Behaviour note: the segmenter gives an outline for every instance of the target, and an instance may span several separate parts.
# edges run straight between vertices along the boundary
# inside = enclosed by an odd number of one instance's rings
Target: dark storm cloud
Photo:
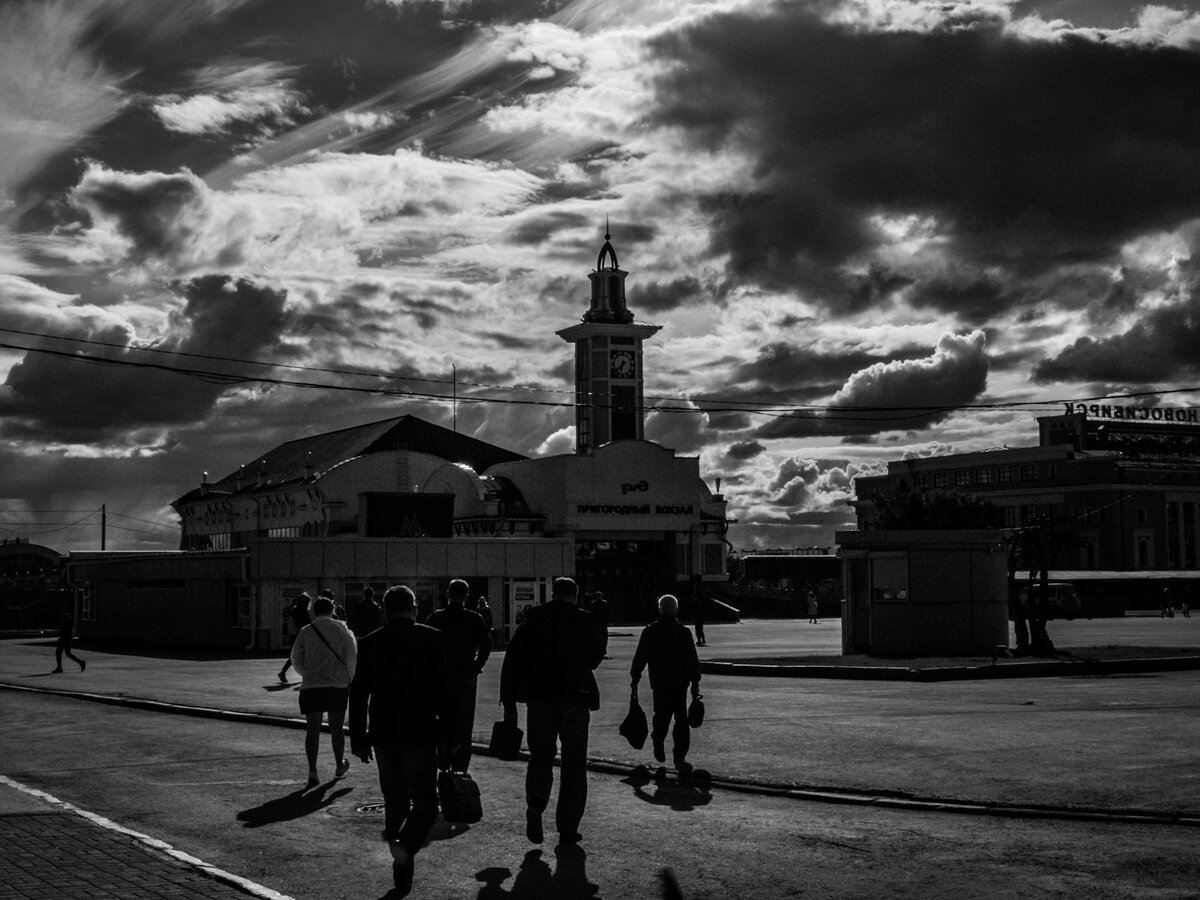
[[[691,302],[697,305],[706,304],[708,298],[703,296],[704,290],[699,280],[689,275],[666,282],[652,281],[638,287],[635,295],[629,297],[629,306],[650,314],[668,312]]]
[[[552,212],[528,219],[520,223],[509,232],[507,238],[509,242],[521,245],[540,245],[560,231],[578,228],[588,224],[584,216],[578,213],[560,212]]]
[[[756,441],[746,441],[732,444],[726,452],[726,456],[730,461],[738,462],[752,459],[762,454],[766,450],[765,446]]]
[[[1192,299],[1186,303],[1145,313],[1127,332],[1110,336],[1080,338],[1053,358],[1041,362],[1034,370],[1033,377],[1036,382],[1083,381],[1138,385],[1181,377],[1200,378],[1200,355],[1196,352],[1200,342],[1200,300]]]
[[[543,345],[540,341],[506,333],[490,331],[492,332],[483,332],[480,336],[505,349],[524,350],[535,350]]]
[[[822,23],[807,4],[778,4],[766,15],[725,14],[657,39],[655,50],[679,63],[658,85],[658,107],[649,116],[654,123],[677,126],[703,146],[737,145],[757,163],[747,189],[706,198],[714,249],[728,253],[733,274],[773,286],[806,285],[836,311],[860,310],[898,283],[849,281],[834,268],[874,249],[883,239],[868,219],[875,214],[932,216],[948,239],[940,251],[978,268],[994,266],[1014,280],[1030,279],[1058,265],[1106,260],[1128,238],[1149,230],[1169,229],[1200,212],[1200,99],[1200,55],[1177,48],[1121,46],[1069,37],[1051,43],[1009,36],[985,17],[971,26],[925,33],[855,30]],[[924,302],[941,307],[962,303],[972,319],[984,309],[1024,302],[1020,286],[1002,287],[977,278],[924,289]]]
[[[874,364],[854,374],[830,401],[828,410],[818,413],[800,413],[773,419],[754,433],[762,439],[827,436],[865,436],[891,431],[907,431],[921,429],[946,419],[954,406],[974,402],[985,391],[989,364],[985,351],[986,339],[982,330],[963,336],[948,335],[942,338],[932,354],[924,358]]]
[[[839,354],[826,353],[789,343],[777,342],[762,347],[756,358],[735,368],[730,377],[731,383],[743,385],[749,383],[773,389],[781,401],[786,397],[796,397],[798,392],[805,397],[825,396],[841,387],[851,375],[877,363],[888,363],[919,358],[927,354],[927,350],[910,349],[882,355],[861,351],[850,351]],[[754,397],[762,398],[761,393],[754,393]]]
[[[227,386],[141,365],[103,365],[32,352],[12,368],[0,396],[0,414],[6,418],[4,432],[11,438],[27,437],[68,442],[118,440],[130,431],[203,420]],[[289,320],[285,307],[286,292],[241,279],[235,281],[224,276],[206,276],[181,286],[186,302],[170,321],[175,336],[156,346],[160,350],[255,360],[276,346]],[[197,361],[143,353],[130,348],[123,352],[109,349],[94,354],[125,363],[152,364],[230,374],[246,371],[246,367],[214,360]],[[123,326],[115,325],[71,336],[124,345],[130,337]]]

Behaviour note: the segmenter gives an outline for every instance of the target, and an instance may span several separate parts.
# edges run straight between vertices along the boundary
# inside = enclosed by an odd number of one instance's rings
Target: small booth
[[[1000,532],[981,530],[891,530],[838,533],[839,555],[843,562],[843,653],[884,657],[967,656],[990,655],[996,646],[1008,644],[1007,557]]]

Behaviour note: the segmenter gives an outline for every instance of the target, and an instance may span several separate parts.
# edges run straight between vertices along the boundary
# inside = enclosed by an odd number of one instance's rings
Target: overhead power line
[[[963,410],[994,411],[1050,408],[1069,404],[1127,400],[1200,392],[1200,385],[1181,388],[1056,399],[973,403],[881,406],[877,405],[775,404],[708,397],[688,397],[689,405],[680,405],[677,398],[647,396],[645,400],[658,402],[646,410],[664,413],[744,413],[778,418],[823,419],[834,421],[903,421]],[[563,401],[442,394],[396,387],[368,386],[287,379],[261,374],[239,374],[130,359],[122,359],[0,342],[0,348],[48,355],[65,360],[126,368],[155,370],[192,377],[213,384],[231,385],[256,383],[304,389],[344,391],[435,402],[445,402],[563,407],[574,407],[574,398]],[[129,352],[144,352],[254,366],[385,380],[451,385],[454,381],[358,370],[325,368],[130,346],[0,327],[0,332],[38,338],[114,348]],[[480,389],[523,393],[574,394],[567,390],[513,385],[495,385],[463,381],[461,385]]]

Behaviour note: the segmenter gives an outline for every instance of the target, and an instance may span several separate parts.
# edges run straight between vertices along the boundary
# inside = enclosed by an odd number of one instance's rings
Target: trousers
[[[422,744],[388,744],[375,746],[374,751],[385,808],[385,832],[389,841],[399,840],[414,856],[424,843],[438,815],[438,802],[436,790],[437,768],[437,749],[434,743]]]
[[[530,702],[527,706],[527,738],[530,755],[526,778],[526,797],[528,806],[540,812],[547,809],[553,785],[553,764],[556,752],[561,744],[560,784],[555,813],[556,828],[562,835],[578,832],[587,801],[587,778],[586,765],[590,719],[590,710],[583,704],[567,702]]]

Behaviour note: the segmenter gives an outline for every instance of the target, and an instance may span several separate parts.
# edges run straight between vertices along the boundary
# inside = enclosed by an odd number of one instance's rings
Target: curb
[[[700,769],[691,778],[665,777],[666,768],[660,768],[656,776],[647,766],[598,757],[588,757],[587,768],[596,773],[662,780],[672,783],[802,801],[876,807],[910,811],[1130,824],[1161,825],[1200,828],[1200,812],[1166,813],[1159,811],[1135,809],[1108,810],[1083,807],[1063,807],[966,801],[878,791],[855,791],[834,787],[802,786],[794,784],[778,784],[733,776],[715,776]],[[0,682],[0,689],[36,694],[44,694],[147,711],[304,730],[307,722],[298,718],[168,703],[157,701],[73,691],[50,690]],[[473,742],[473,754],[497,759],[486,744]],[[507,759],[502,761],[528,761],[528,752],[522,751],[515,760]]]
[[[701,673],[741,677],[811,678],[920,682],[927,683],[959,680],[1069,676],[1088,676],[1194,670],[1200,669],[1200,656],[1133,659],[1092,660],[1087,659],[1010,663],[1002,665],[937,667],[800,665],[740,663],[721,661],[700,661]]]

